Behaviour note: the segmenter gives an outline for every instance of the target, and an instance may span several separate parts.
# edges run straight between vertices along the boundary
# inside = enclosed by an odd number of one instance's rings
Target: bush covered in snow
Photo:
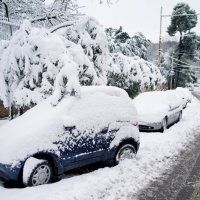
[[[75,21],[73,25],[72,26],[68,26],[62,29],[59,33],[69,40],[80,46],[84,51],[85,54],[89,60],[89,62],[82,63],[82,65],[86,68],[90,67],[87,65],[92,65],[92,66],[95,70],[98,78],[97,83],[98,84],[106,84],[107,81],[106,78],[107,69],[109,57],[108,43],[106,35],[103,28],[102,27],[95,19],[90,17],[84,16]],[[87,83],[90,84],[92,83]]]
[[[116,86],[124,89],[128,92],[129,96],[133,98],[135,96],[140,92],[146,90],[152,90],[154,89],[163,82],[163,79],[159,70],[156,66],[151,63],[148,62],[141,58],[137,57],[138,56],[130,57],[126,56],[121,53],[113,53],[115,54],[111,54],[112,58],[112,62],[110,64],[110,68],[108,72],[108,85]]]
[[[108,71],[108,85],[118,86],[124,89],[128,92],[129,96],[133,98],[135,96],[140,92],[144,90],[150,90],[157,89],[155,88],[160,85],[163,81],[162,75],[157,67],[151,63],[146,61],[148,53],[148,47],[151,42],[147,39],[145,37],[142,33],[137,33],[131,37],[126,32],[122,31],[122,27],[118,28],[120,29],[116,29],[110,28],[106,29],[106,33],[108,38],[109,49],[111,57],[110,67]]]
[[[1,55],[0,64],[0,72],[1,76],[0,79],[1,87],[0,97],[4,102],[5,106],[9,105],[9,100],[12,99],[14,106],[31,106],[37,103],[51,95],[54,88],[54,82],[58,78],[56,86],[64,87],[72,75],[80,78],[80,82],[83,84],[88,82],[93,85],[93,81],[98,82],[97,78],[97,74],[93,66],[84,52],[80,45],[76,45],[58,34],[52,33],[45,29],[33,28],[27,20],[24,23],[11,40],[8,46],[4,47],[4,51]],[[64,85],[60,82],[66,82]],[[61,76],[64,80],[61,81]],[[72,86],[68,84],[71,89]],[[57,98],[60,98],[59,94]]]

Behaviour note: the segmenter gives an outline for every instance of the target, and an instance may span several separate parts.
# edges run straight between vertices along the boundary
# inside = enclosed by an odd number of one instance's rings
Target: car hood
[[[136,107],[138,114],[138,118],[139,122],[154,123],[161,122],[163,118],[167,115],[168,115],[169,110],[169,106],[164,104],[143,104],[137,103]]]

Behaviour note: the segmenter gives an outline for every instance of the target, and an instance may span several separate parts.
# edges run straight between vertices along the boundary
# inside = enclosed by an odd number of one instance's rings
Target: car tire
[[[116,165],[118,164],[125,159],[132,159],[136,156],[136,152],[135,147],[131,144],[128,143],[121,145],[118,149],[115,155],[114,160],[114,164]]]
[[[164,132],[167,128],[167,118],[165,117],[162,121],[162,123],[161,132],[164,133]]]
[[[52,168],[48,161],[47,160],[43,160],[37,159],[34,158],[36,162],[35,161],[34,167],[31,168],[30,165],[26,165],[26,162],[23,171],[23,182],[24,186],[36,186],[50,183],[52,179],[52,175],[53,173]],[[30,161],[25,161],[28,162]]]

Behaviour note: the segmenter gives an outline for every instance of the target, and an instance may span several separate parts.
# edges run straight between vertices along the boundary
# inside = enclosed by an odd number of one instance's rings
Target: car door
[[[84,130],[81,130],[76,126],[75,125],[71,127],[69,126],[65,126],[64,129],[64,137],[66,137],[63,147],[64,146],[62,153],[63,165],[64,165],[66,169],[77,167],[78,167],[102,160],[104,156],[104,152],[107,147],[108,149],[109,142],[107,142],[109,136],[108,132],[109,128],[109,124],[108,122],[102,125],[100,122],[102,121],[101,117],[98,118],[100,119],[96,121],[95,124],[94,128],[89,127],[87,130],[87,126]],[[82,123],[84,123],[84,119],[82,119]],[[98,129],[95,127],[99,127]]]
[[[106,127],[102,127],[99,131],[97,131],[94,129],[86,130],[80,133],[78,137],[74,136],[76,135],[72,132],[72,134],[75,138],[76,137],[76,145],[74,147],[73,151],[75,159],[75,162],[79,163],[79,165],[83,165],[91,163],[96,162],[102,159],[104,150],[105,150],[106,140],[106,136],[108,132],[108,126],[104,126]]]
[[[169,112],[168,120],[168,124],[172,124],[176,122],[178,118],[179,114],[179,107],[172,107]]]

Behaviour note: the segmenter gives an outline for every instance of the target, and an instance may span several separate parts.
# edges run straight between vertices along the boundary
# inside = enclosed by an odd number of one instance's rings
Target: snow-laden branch
[[[52,15],[54,16],[49,15],[49,17],[47,14],[46,16],[38,17],[31,20],[29,21],[32,23],[34,23],[38,21],[43,21],[53,19],[57,19],[60,17],[57,15]]]
[[[73,26],[73,23],[71,22],[65,22],[63,23],[62,23],[50,29],[49,31],[52,33],[56,31],[61,28],[72,26]]]
[[[62,58],[62,63],[63,61],[64,66],[60,71],[56,78],[54,86],[54,91],[53,93],[51,102],[53,106],[56,106],[63,97],[68,94],[72,96],[75,96],[80,97],[81,93],[80,85],[78,75],[78,65],[70,60],[69,58],[65,56],[65,57]]]

